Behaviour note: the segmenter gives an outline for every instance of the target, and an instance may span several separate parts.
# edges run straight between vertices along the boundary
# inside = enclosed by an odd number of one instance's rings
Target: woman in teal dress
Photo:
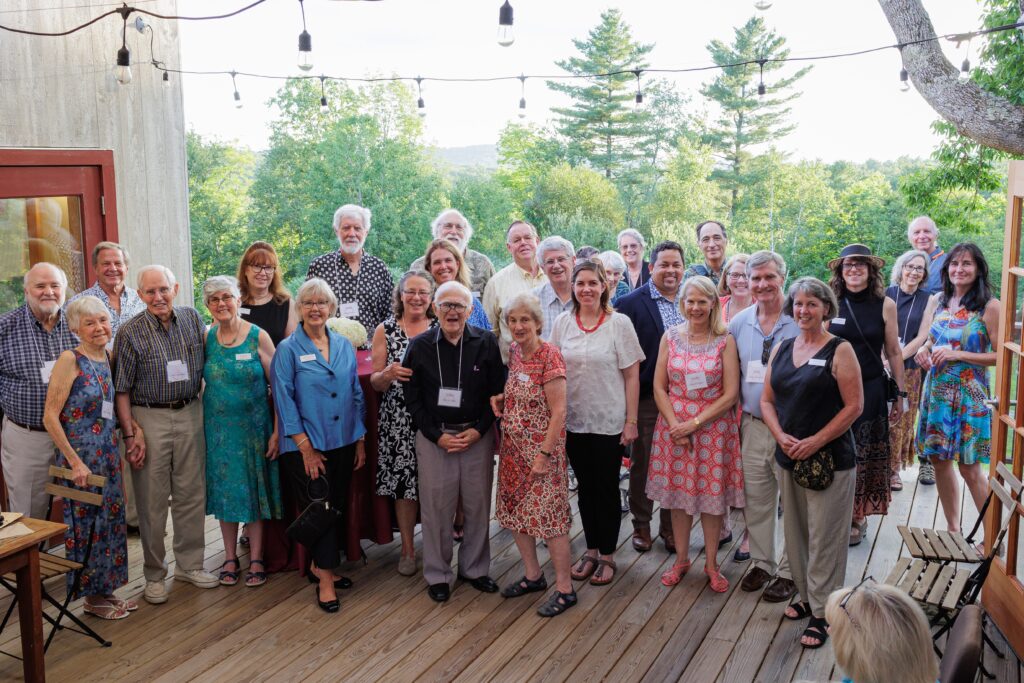
[[[236,544],[239,523],[248,524],[250,541],[250,567],[244,583],[251,588],[267,582],[263,563],[262,520],[281,518],[282,507],[277,459],[278,449],[276,421],[268,399],[270,365],[275,347],[266,332],[239,317],[239,292],[234,278],[219,275],[206,281],[203,288],[204,300],[216,323],[207,334],[204,373],[204,420],[207,461],[206,466],[207,512],[219,520],[224,542],[225,560],[219,575],[221,585],[237,584],[240,569]]]
[[[959,488],[952,469],[955,461],[979,511],[988,495],[987,476],[980,466],[990,458],[991,412],[985,401],[989,399],[988,368],[997,364],[992,338],[998,329],[1000,306],[988,283],[988,266],[980,249],[972,243],[961,243],[952,248],[942,268],[943,288],[928,338],[914,358],[925,372],[917,439],[922,461],[929,461],[934,465],[936,484],[949,531],[960,531]]]

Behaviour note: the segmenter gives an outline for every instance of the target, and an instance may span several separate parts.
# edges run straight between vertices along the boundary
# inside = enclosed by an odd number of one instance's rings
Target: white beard
[[[364,242],[361,242],[357,245],[350,245],[343,243],[340,244],[340,249],[344,254],[351,255],[356,255],[362,250]]]

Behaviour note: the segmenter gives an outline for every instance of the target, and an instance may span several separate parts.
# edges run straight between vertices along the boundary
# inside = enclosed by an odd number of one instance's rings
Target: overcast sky
[[[554,62],[576,54],[572,39],[586,37],[605,8],[620,8],[637,41],[656,44],[648,59],[652,68],[683,68],[710,64],[706,44],[714,38],[731,41],[734,28],[759,13],[787,41],[793,56],[806,56],[892,44],[895,39],[878,3],[872,0],[776,0],[768,11],[757,12],[751,0],[624,0],[614,3],[585,0],[513,0],[516,42],[506,49],[496,43],[499,0],[385,0],[378,2],[305,0],[307,24],[313,40],[314,71],[318,75],[480,76],[560,73]],[[871,55],[818,62],[798,86],[804,93],[793,105],[792,120],[798,129],[779,144],[796,158],[859,161],[929,155],[935,140],[929,126],[936,116],[916,91],[899,92],[899,56],[895,49]],[[228,21],[180,22],[183,69],[236,70],[281,75],[296,74],[297,40],[301,25],[298,0],[273,0]],[[499,131],[514,118],[519,98],[519,81],[488,84],[423,83],[428,113],[425,122],[427,141],[442,147],[496,143]],[[239,77],[238,86],[246,106],[234,109],[229,76],[184,76],[185,112],[188,125],[201,134],[263,150],[273,112],[266,103],[281,82]],[[924,0],[938,33],[967,31],[980,25],[978,4],[972,0]],[[549,107],[565,104],[564,96],[548,91],[542,79],[527,80],[528,121],[543,123],[550,119]],[[181,14],[205,14],[239,7],[242,0],[178,0]],[[669,76],[692,99],[691,108],[704,107],[698,88],[713,77],[707,73]],[[965,48],[943,47],[956,65],[962,61]]]

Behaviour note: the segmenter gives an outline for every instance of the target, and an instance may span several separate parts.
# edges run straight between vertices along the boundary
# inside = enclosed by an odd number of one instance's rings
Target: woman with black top
[[[857,483],[849,545],[858,545],[867,529],[867,515],[886,515],[891,497],[889,423],[898,421],[903,409],[903,400],[892,401],[891,410],[888,402],[888,381],[882,359],[883,348],[892,375],[902,398],[906,397],[903,379],[903,359],[899,346],[895,303],[886,297],[881,270],[885,261],[873,255],[867,245],[853,244],[844,248],[839,257],[828,262],[832,273],[830,285],[838,300],[838,312],[829,322],[829,332],[845,339],[852,344],[861,368],[865,408],[852,428],[857,449]]]
[[[281,270],[276,252],[273,246],[263,241],[256,241],[247,248],[240,262],[237,276],[241,298],[240,317],[266,331],[276,347],[295,330],[298,320],[294,308],[290,304],[291,295],[283,284]]]
[[[760,405],[765,423],[778,443],[775,460],[782,469],[781,485],[786,549],[793,577],[800,599],[785,610],[787,620],[811,619],[799,642],[806,648],[821,648],[828,636],[825,608],[830,593],[844,585],[847,554],[845,531],[854,507],[856,452],[850,427],[861,413],[864,398],[859,361],[850,343],[825,331],[823,323],[835,317],[838,305],[832,290],[818,279],[807,277],[798,279],[791,287],[782,312],[794,318],[801,334],[778,345],[771,354]],[[811,464],[822,459],[821,471],[832,473],[832,481],[819,490],[805,487],[806,481],[799,483],[793,468],[809,459]]]
[[[904,467],[913,465],[916,452],[914,428],[918,413],[923,375],[913,356],[926,340],[938,297],[931,297],[921,285],[927,282],[929,274],[929,257],[924,251],[910,250],[901,255],[896,261],[891,273],[891,285],[886,291],[886,296],[895,302],[897,310],[897,327],[901,352],[904,362],[904,385],[908,395],[904,405],[904,412],[899,419],[890,423],[891,490],[898,491],[904,487],[899,473]],[[934,471],[930,463],[922,462],[919,478],[922,484],[934,484]]]

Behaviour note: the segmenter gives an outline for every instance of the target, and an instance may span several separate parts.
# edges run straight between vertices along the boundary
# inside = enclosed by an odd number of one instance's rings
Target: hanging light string
[[[526,105],[527,107],[525,96],[525,84],[527,77],[526,75],[520,75],[519,79],[521,83],[521,96],[518,107],[518,118],[526,118]]]

